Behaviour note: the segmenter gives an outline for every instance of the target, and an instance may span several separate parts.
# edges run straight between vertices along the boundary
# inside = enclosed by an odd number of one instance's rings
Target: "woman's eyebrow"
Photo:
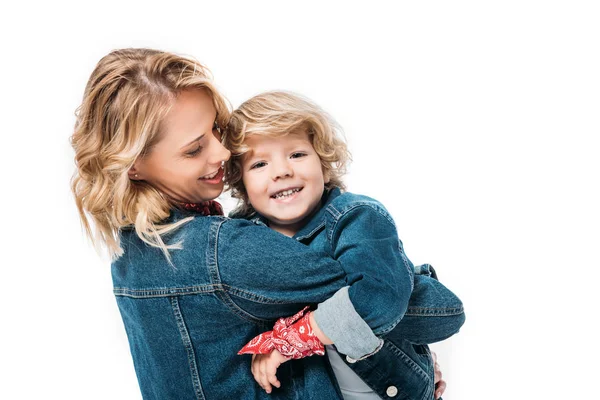
[[[188,146],[202,139],[205,135],[206,134],[203,134],[192,140],[188,143],[181,147],[181,149],[183,149]]]

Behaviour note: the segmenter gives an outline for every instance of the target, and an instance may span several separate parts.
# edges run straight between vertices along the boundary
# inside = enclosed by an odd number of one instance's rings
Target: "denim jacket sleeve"
[[[239,315],[252,321],[272,324],[272,320],[285,315],[291,315],[307,304],[316,304],[332,296],[341,288],[351,284],[340,264],[325,253],[315,251],[293,239],[280,234],[265,226],[241,219],[228,219],[216,223],[210,228],[215,232],[209,236],[215,243],[209,243],[208,264],[213,284],[222,285],[226,299],[222,299]]]
[[[340,210],[333,207],[328,208],[327,234],[329,238],[333,257],[339,262],[353,284],[349,287],[341,290],[330,299],[320,304],[315,314],[315,318],[320,328],[335,344],[339,351],[355,359],[362,359],[377,351],[381,345],[381,340],[375,335],[382,335],[393,329],[402,318],[407,309],[413,285],[413,265],[405,255],[393,221],[383,206],[371,200],[363,203],[354,203]]]

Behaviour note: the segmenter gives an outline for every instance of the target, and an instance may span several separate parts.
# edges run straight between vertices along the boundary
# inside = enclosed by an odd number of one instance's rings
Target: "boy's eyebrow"
[[[256,155],[256,154],[252,148],[249,148],[249,149],[241,154],[242,158],[245,160],[247,160]]]
[[[183,149],[188,146],[202,139],[205,135],[206,134],[202,134],[188,143],[181,147],[181,149]]]

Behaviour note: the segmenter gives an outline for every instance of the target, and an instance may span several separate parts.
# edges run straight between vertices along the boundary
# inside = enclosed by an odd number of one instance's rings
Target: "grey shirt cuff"
[[[383,341],[375,335],[367,324],[356,311],[349,297],[348,291],[349,287],[344,287],[336,292],[332,297],[320,304],[314,314],[315,321],[323,333],[332,340],[339,352],[345,354],[354,361],[363,359],[375,353],[381,348]]]

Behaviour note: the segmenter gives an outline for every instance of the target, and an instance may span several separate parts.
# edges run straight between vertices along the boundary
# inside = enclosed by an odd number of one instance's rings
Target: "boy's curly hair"
[[[249,149],[244,143],[247,138],[253,135],[261,135],[273,137],[280,137],[291,133],[304,132],[308,134],[313,147],[320,158],[324,175],[328,176],[330,180],[325,186],[326,190],[336,187],[344,190],[345,186],[342,181],[342,177],[345,173],[347,164],[351,159],[343,134],[342,130],[329,114],[308,99],[294,93],[279,91],[273,91],[260,94],[249,99],[233,112],[224,133],[224,145],[231,151],[232,155],[225,169],[226,183],[231,192],[232,197],[239,199],[240,203],[233,214],[238,217],[250,217],[256,213],[249,202],[247,193],[242,180],[242,157]]]

